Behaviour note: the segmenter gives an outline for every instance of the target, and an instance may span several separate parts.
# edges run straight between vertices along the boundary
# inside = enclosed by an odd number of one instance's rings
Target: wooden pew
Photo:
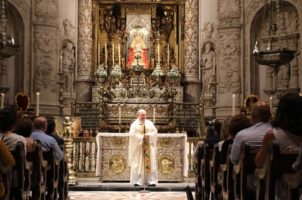
[[[33,172],[31,178],[31,187],[32,195],[31,199],[34,200],[45,200],[46,190],[46,184],[47,180],[46,179],[47,161],[43,160],[42,147],[41,145],[37,140],[33,148],[33,151],[27,153],[27,160],[32,162],[32,166]]]
[[[32,163],[26,160],[25,147],[23,143],[24,142],[18,142],[15,148],[12,152],[12,154],[17,164],[13,167],[12,172],[12,180],[10,192],[10,199],[27,200],[31,199],[30,198],[31,176],[32,172]]]
[[[55,150],[52,146],[49,151],[45,152],[43,152],[43,159],[48,162],[46,163],[48,164],[46,174],[47,179],[46,190],[46,199],[49,200],[54,200],[58,199],[58,192],[59,174],[60,162],[58,159],[57,161],[56,154]]]
[[[219,163],[219,146],[220,145],[216,144],[214,146],[212,157],[209,164],[210,168],[210,190],[212,199],[216,200],[219,199],[219,195],[221,191],[221,186],[218,182],[218,173],[220,172]]]
[[[283,175],[281,181],[282,181],[281,194],[281,199],[295,200],[300,198],[299,197],[302,195],[302,169],[299,169],[299,170],[293,173],[287,173]]]
[[[276,182],[281,179],[282,175],[286,173],[294,173],[292,166],[293,162],[295,161],[299,151],[290,151],[280,152],[280,148],[278,140],[272,140],[269,145],[268,154],[265,161],[265,165],[261,168],[256,168],[255,173],[257,181],[257,185],[256,200],[267,200],[274,199],[275,195],[275,190]]]
[[[226,157],[226,163],[220,164],[220,167],[222,179],[222,196],[224,200],[233,200],[234,198],[234,190],[233,188],[234,184],[232,175],[233,169],[233,165],[230,159],[229,159],[231,152],[232,145],[229,145],[228,150]]]
[[[255,157],[260,147],[261,146],[251,146],[247,143],[243,142],[241,145],[240,150],[240,155],[239,162],[233,166],[234,191],[234,199],[236,200],[255,199],[255,191],[253,192],[247,190],[248,187],[247,184],[248,175],[253,175],[256,167],[255,162]]]
[[[201,161],[201,177],[202,195],[202,199],[209,199],[210,193],[210,161],[212,157],[213,151],[213,149],[209,147],[209,145],[205,143],[204,148],[204,155],[202,160]]]
[[[202,198],[202,191],[201,174],[201,160],[202,159],[198,158],[195,166],[194,169],[196,177],[195,184],[195,200],[201,200]],[[198,153],[199,151],[198,155],[203,156],[203,146],[197,146],[198,150],[197,148]]]
[[[64,155],[63,159],[60,163],[59,180],[58,192],[59,194],[59,200],[63,200],[68,199],[68,165],[67,167],[68,162],[65,151],[65,147],[63,146],[61,146],[62,152],[63,150],[63,155]]]

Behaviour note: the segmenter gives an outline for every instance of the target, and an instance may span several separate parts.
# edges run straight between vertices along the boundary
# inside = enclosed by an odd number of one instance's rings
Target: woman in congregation
[[[279,101],[275,119],[272,123],[273,129],[268,131],[264,137],[262,145],[260,150],[256,156],[255,161],[258,168],[264,166],[267,154],[268,145],[271,140],[275,139],[279,142],[280,146],[280,151],[288,150],[299,151],[300,147],[302,143],[302,97],[295,93],[288,93],[281,97],[280,101]]]

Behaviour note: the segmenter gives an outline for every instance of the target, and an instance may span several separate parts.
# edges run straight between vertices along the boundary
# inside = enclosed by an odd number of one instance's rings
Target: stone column
[[[78,64],[76,86],[77,102],[84,102],[91,101],[91,92],[92,78],[91,74],[92,62],[92,32],[93,28],[92,23],[92,0],[79,0],[78,15]]]
[[[236,114],[239,113],[239,108],[241,104],[241,80],[240,75],[242,70],[240,65],[241,61],[241,28],[242,30],[241,21],[241,9],[240,0],[234,0],[228,1],[220,0],[218,3],[218,25],[217,29],[218,33],[218,39],[217,44],[220,46],[217,49],[219,57],[217,61],[218,87],[217,106],[222,108],[227,113],[222,113],[222,115],[232,115],[231,109],[232,101],[232,95],[235,94],[236,108]]]
[[[185,29],[184,48],[185,46],[184,53],[184,70],[185,74],[184,79],[185,86],[184,87],[184,102],[198,102],[200,94],[200,81],[198,77],[198,9],[199,5],[197,0],[188,0],[185,4],[185,26],[184,31]]]

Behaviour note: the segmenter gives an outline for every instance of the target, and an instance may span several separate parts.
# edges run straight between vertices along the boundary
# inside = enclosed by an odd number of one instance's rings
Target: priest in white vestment
[[[152,186],[156,186],[158,183],[156,156],[157,130],[154,125],[150,120],[146,119],[146,111],[142,109],[138,111],[138,117],[131,125],[129,135],[129,164],[131,168],[130,179],[130,184],[136,186],[141,186],[145,185]]]

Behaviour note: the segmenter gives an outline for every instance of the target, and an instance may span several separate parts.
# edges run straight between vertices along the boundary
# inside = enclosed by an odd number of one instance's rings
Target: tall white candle
[[[105,65],[107,65],[107,43],[105,43]]]
[[[176,64],[178,64],[178,45],[176,43],[175,48],[175,52]]]
[[[61,73],[63,69],[63,57],[64,56],[60,55],[59,68],[59,73]]]
[[[121,65],[121,49],[120,44],[119,42],[118,49],[118,63],[120,67]]]
[[[158,42],[158,64],[160,64],[160,44]]]
[[[114,43],[112,43],[112,65],[114,65]]]
[[[156,115],[156,108],[154,106],[153,111],[153,122],[155,125]]]
[[[1,109],[5,108],[4,107],[4,100],[5,94],[3,93],[1,93]]]
[[[40,94],[38,91],[36,94],[36,116],[39,116],[39,110],[40,98]]]
[[[232,96],[232,116],[235,116],[235,108],[236,102],[235,104],[236,99],[236,95],[234,93]]]
[[[270,110],[271,114],[273,110],[273,103],[272,105],[273,99],[273,98],[274,97],[270,96],[269,102]]]
[[[167,63],[169,67],[169,60],[170,56],[169,43],[167,46]]]
[[[118,113],[118,119],[120,125],[121,123],[121,106],[119,104]]]
[[[100,45],[98,42],[97,49],[97,64],[100,65]]]

